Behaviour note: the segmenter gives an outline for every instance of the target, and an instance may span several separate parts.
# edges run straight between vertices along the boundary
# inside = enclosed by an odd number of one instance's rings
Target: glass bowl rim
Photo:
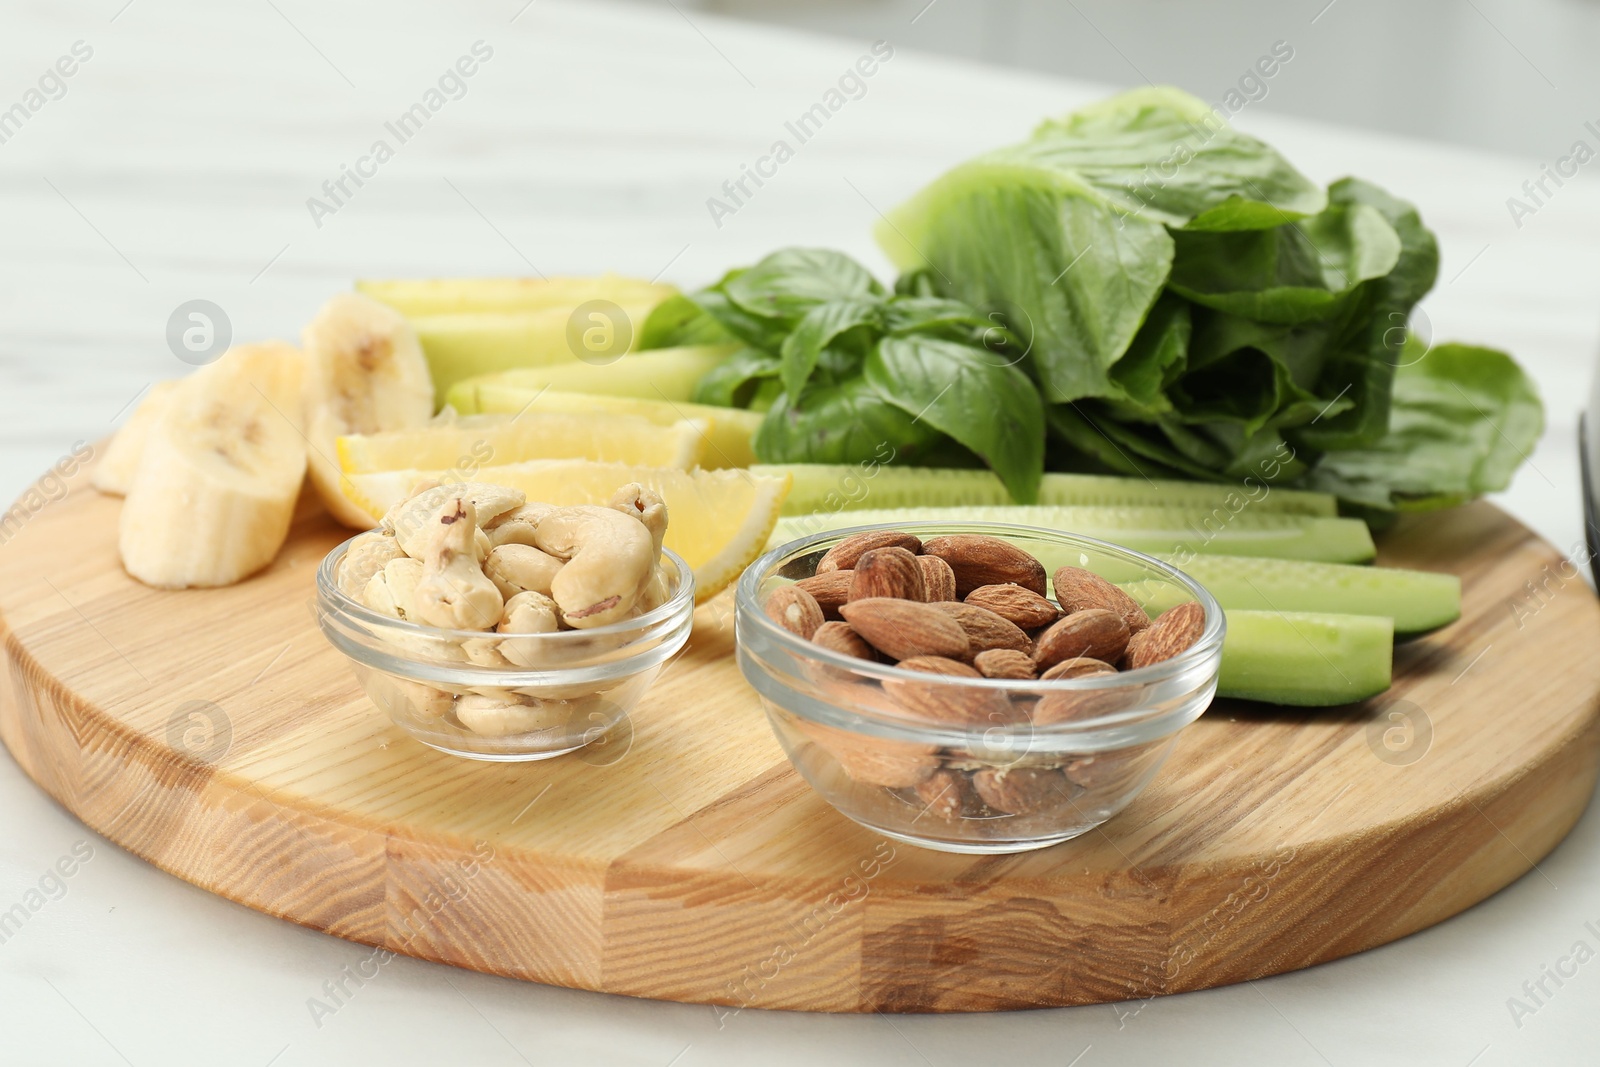
[[[1154,684],[1172,679],[1219,650],[1226,631],[1226,619],[1220,604],[1200,583],[1176,567],[1152,555],[1097,538],[1036,526],[975,520],[920,520],[892,522],[837,528],[791,540],[768,551],[747,567],[737,583],[736,606],[740,616],[787,652],[866,678],[976,688],[1004,692],[1083,692],[1111,690],[1130,685]],[[825,648],[786,629],[770,618],[757,599],[758,586],[784,558],[797,555],[827,540],[839,540],[865,532],[896,531],[916,533],[919,529],[946,533],[1014,532],[1037,536],[1070,546],[1084,547],[1128,558],[1185,587],[1203,607],[1206,623],[1201,635],[1187,650],[1165,661],[1113,674],[1064,679],[1003,679],[952,677],[869,662]],[[1109,725],[1125,712],[1061,726]]]

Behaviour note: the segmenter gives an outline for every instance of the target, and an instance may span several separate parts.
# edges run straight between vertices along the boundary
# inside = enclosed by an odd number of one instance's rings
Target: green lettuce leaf
[[[915,269],[924,253],[946,295],[985,311],[999,312],[1028,347],[1049,398],[1058,401],[1115,394],[1108,370],[1127,350],[1166,281],[1172,260],[1173,240],[1163,225],[1126,212],[1082,183],[1043,168],[979,162],[957,169],[903,208],[879,232],[879,240],[900,266]]]
[[[1342,413],[1336,411],[1295,433],[1295,440],[1306,448],[1325,451],[1366,446],[1378,440],[1389,428],[1391,391],[1396,367],[1400,364],[1411,311],[1436,282],[1439,259],[1436,237],[1426,228],[1414,206],[1367,182],[1348,178],[1332,184],[1329,193],[1331,203],[1365,205],[1381,212],[1401,239],[1401,253],[1393,271],[1365,286],[1369,304],[1357,315],[1351,315],[1342,334],[1325,354],[1315,390],[1320,397],[1341,397],[1350,401]]]
[[[1379,211],[1362,204],[1334,205],[1315,217],[1268,230],[1229,232],[1181,232],[1175,235],[1176,249],[1170,289],[1200,304],[1260,322],[1292,324],[1324,320],[1336,314],[1361,283],[1388,274],[1395,266],[1401,254],[1401,239]]]
[[[1543,429],[1543,409],[1532,382],[1508,355],[1496,350],[1459,344],[1442,344],[1430,348],[1413,337],[1404,352],[1409,362],[1395,373],[1389,432],[1369,447],[1327,453],[1304,479],[1306,487],[1335,493],[1345,501],[1378,510],[1427,510],[1454,505],[1507,487],[1517,466],[1527,459]]]
[[[1030,140],[1014,151],[1079,178],[1125,210],[1178,228],[1227,230],[1270,228],[1323,211],[1327,198],[1321,188],[1294,169],[1279,153],[1261,142],[1233,129],[1213,108],[1187,93],[1167,87],[1149,87],[1124,93],[1038,126]]]

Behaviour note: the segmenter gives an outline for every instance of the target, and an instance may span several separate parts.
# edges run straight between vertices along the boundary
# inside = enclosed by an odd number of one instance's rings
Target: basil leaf
[[[986,351],[948,341],[921,337],[885,338],[866,360],[864,379],[886,398],[921,421],[946,434],[979,457],[995,472],[1018,503],[1034,503],[1042,473],[1044,441],[1044,416],[1039,394],[1030,379],[1015,367],[997,361]]]
[[[964,302],[935,297],[894,296],[884,304],[884,328],[890,335],[902,335],[921,332],[959,334],[970,336],[974,333],[1003,328],[999,323],[999,316],[986,317]]]
[[[830,301],[883,295],[882,286],[863,268],[848,256],[829,250],[791,248],[774,253],[724,283],[722,289],[730,300],[748,313],[768,318],[795,320],[817,305]]]
[[[698,380],[691,399],[696,403],[728,407],[750,407],[761,381],[778,377],[781,364],[778,358],[764,351],[747,346],[738,350]]]
[[[735,339],[724,327],[689,296],[677,294],[668,298],[653,308],[640,329],[637,344],[638,350],[726,343]]]
[[[882,322],[882,305],[878,300],[843,299],[817,305],[807,312],[781,344],[782,379],[785,390],[791,396],[801,397],[824,349],[845,333],[860,327],[877,326]],[[858,349],[865,349],[865,345],[858,342]]]
[[[914,461],[940,438],[938,432],[925,422],[920,422],[881,395],[861,377],[833,386],[814,386],[808,391],[803,408],[795,408],[787,394],[779,395],[758,429],[752,447],[763,463],[815,463],[846,464],[863,462],[882,456],[886,446],[894,449],[897,461]]]
[[[692,299],[732,337],[749,345],[776,353],[787,330],[783,323],[752,314],[731,300],[715,286],[694,294]]]

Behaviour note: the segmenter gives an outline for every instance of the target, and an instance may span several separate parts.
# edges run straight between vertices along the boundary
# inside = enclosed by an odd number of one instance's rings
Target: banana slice
[[[339,521],[361,530],[374,526],[373,518],[351,500],[343,489],[335,442],[342,435],[411,429],[427,425],[433,413],[433,385],[424,355],[413,329],[398,312],[367,297],[348,292],[328,301],[304,330],[303,339],[308,364],[305,394],[305,409],[311,479],[325,505]]]
[[[180,382],[167,381],[154,384],[125,424],[115,433],[94,470],[91,481],[96,489],[106,494],[120,496],[126,495],[136,473],[144,447],[152,429],[168,406]]]
[[[227,585],[270,564],[286,537],[306,468],[306,449],[301,431],[291,419],[299,410],[305,371],[303,355],[290,344],[270,343],[238,346],[181,382],[150,429],[120,517],[119,548],[125,569],[140,582],[162,588]]]

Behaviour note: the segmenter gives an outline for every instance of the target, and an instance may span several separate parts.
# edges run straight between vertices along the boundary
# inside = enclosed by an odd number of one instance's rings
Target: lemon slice
[[[789,473],[753,474],[744,470],[684,470],[569,460],[546,460],[487,467],[468,472],[416,469],[348,474],[342,481],[352,501],[377,519],[392,505],[406,498],[416,484],[426,479],[484,482],[521,489],[530,501],[562,505],[606,503],[619,487],[636,481],[658,492],[667,504],[669,524],[664,544],[684,558],[695,571],[697,602],[703,602],[728,586],[762,551],[773,530],[791,480]]]
[[[701,465],[712,468],[744,467],[758,462],[750,443],[764,416],[759,412],[676,401],[562,391],[483,378],[457,387],[449,395],[457,410],[486,413],[549,412],[574,413],[594,412],[641,417],[659,424],[670,424],[687,419],[704,420],[711,423]]]
[[[397,470],[459,470],[467,473],[490,464],[503,465],[538,459],[576,459],[686,469],[702,464],[710,427],[706,420],[682,419],[664,424],[632,414],[527,412],[519,415],[470,416],[438,421],[422,428],[370,434],[341,436],[336,443],[339,464],[344,475]]]

